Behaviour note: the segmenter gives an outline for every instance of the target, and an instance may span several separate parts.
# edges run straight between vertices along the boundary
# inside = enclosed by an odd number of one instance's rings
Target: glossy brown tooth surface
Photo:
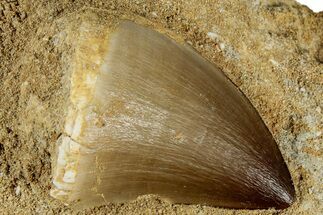
[[[75,54],[75,63],[71,72],[71,102],[66,120],[65,134],[59,139],[57,147],[57,157],[54,162],[54,184],[51,195],[69,204],[84,207],[106,204],[108,202],[123,202],[133,200],[143,194],[156,194],[173,203],[203,204],[215,206],[235,208],[287,208],[294,200],[295,194],[290,175],[275,141],[258,114],[246,97],[223,75],[222,71],[205,60],[190,48],[179,44],[158,32],[125,20],[111,34],[109,29],[99,36],[86,32],[80,33],[78,49]]]

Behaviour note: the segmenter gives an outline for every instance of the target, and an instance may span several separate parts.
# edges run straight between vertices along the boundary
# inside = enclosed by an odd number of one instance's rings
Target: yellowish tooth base
[[[53,183],[55,187],[51,190],[50,194],[54,197],[63,201],[66,201],[68,197],[69,191],[73,189],[73,184],[75,181],[75,177],[77,173],[77,168],[80,149],[80,144],[74,141],[70,137],[62,136],[57,142],[57,149],[58,147],[56,166],[54,172],[54,178]]]
[[[78,33],[77,38],[70,38],[71,41],[78,39],[74,42],[75,48],[75,54],[73,62],[70,80],[70,104],[66,119],[64,132],[57,142],[57,151],[55,163],[57,164],[53,168],[53,187],[50,192],[50,196],[68,203],[71,196],[70,192],[73,188],[78,172],[79,158],[81,149],[85,149],[79,141],[82,135],[82,131],[86,123],[85,116],[88,114],[92,107],[90,106],[93,96],[98,75],[102,66],[108,47],[107,40],[108,33],[107,28],[103,29],[96,25],[92,25],[88,23],[82,23]]]

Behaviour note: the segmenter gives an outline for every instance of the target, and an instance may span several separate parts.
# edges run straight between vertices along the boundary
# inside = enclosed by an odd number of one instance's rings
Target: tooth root
[[[180,44],[157,32],[125,20],[114,30],[100,26],[100,33],[92,33],[90,29],[95,29],[95,25],[80,28],[71,74],[70,100],[64,134],[57,143],[57,155],[54,164],[52,196],[74,206],[85,207],[105,204],[109,202],[122,202],[134,200],[140,195],[156,194],[173,203],[205,204],[216,206],[236,208],[285,208],[293,202],[295,191],[289,173],[276,143],[256,111],[245,97],[223,74],[218,68],[205,60],[190,48]]]

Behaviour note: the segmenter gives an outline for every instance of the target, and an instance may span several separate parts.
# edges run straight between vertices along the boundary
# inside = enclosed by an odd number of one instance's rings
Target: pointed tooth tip
[[[292,180],[290,174],[289,175],[289,181],[288,186],[287,184],[285,191],[287,199],[286,197],[285,200],[285,207],[283,208],[286,208],[292,205],[296,200],[296,193],[293,181]]]
[[[285,199],[284,201],[279,201],[277,204],[276,202],[274,207],[278,209],[285,209],[289,207],[293,204],[294,200],[294,197],[290,197],[292,198]]]
[[[285,209],[289,207],[294,203],[296,199],[295,190],[293,184],[291,184],[291,186],[286,189],[279,195],[279,199],[276,198],[274,201],[275,201],[275,208],[280,209]]]
[[[284,209],[287,208],[293,204],[295,202],[296,198],[294,187],[291,190],[287,191],[286,192],[286,197],[288,197],[283,200],[286,200],[282,202],[282,207],[280,208]]]

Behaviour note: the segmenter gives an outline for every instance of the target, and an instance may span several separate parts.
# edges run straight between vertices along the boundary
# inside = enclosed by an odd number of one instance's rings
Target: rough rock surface
[[[323,75],[322,51],[323,43],[323,13],[315,14],[308,9],[291,0],[283,1],[262,1],[258,0],[224,1],[191,0],[187,1],[142,1],[122,0],[114,1],[94,0],[90,1],[80,0],[37,1],[1,0],[0,5],[0,169],[0,214],[55,214],[59,213],[66,214],[105,214],[109,213],[132,214],[304,214],[319,214],[323,209],[322,181],[323,175],[322,159],[323,155],[322,115]],[[64,64],[70,51],[68,44],[64,39],[64,28],[70,18],[77,14],[86,14],[89,10],[94,11],[99,17],[106,18],[108,14],[118,17],[141,16],[159,26],[181,36],[207,59],[221,67],[228,77],[242,90],[255,106],[277,141],[293,178],[297,194],[297,201],[289,208],[283,211],[269,210],[231,210],[195,205],[171,205],[161,201],[157,196],[144,196],[131,203],[121,204],[112,204],[102,207],[79,211],[70,209],[48,195],[51,184],[51,156],[54,152],[55,142],[61,133],[63,114],[61,106],[66,98],[64,91]]]

